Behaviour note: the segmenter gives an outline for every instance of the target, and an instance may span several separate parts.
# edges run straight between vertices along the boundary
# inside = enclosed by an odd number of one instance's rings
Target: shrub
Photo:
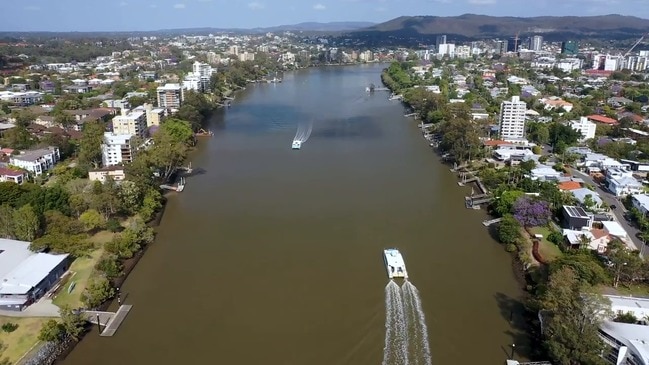
[[[506,251],[512,253],[510,252],[515,252],[517,250],[517,246],[514,244],[507,244],[505,248]]]
[[[2,325],[1,328],[3,332],[9,333],[13,332],[19,327],[18,324],[17,324],[9,322]]]

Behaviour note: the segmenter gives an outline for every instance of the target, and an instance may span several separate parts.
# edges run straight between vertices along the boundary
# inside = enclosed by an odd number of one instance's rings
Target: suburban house
[[[571,230],[582,230],[583,228],[590,229],[594,221],[594,217],[592,214],[588,214],[583,208],[575,206],[563,206],[562,210],[563,222],[564,227]]]
[[[89,171],[89,181],[99,181],[103,183],[109,178],[117,182],[125,180],[126,176],[123,166],[110,166],[102,168]]]
[[[618,197],[626,195],[635,194],[641,193],[643,191],[642,187],[642,183],[634,178],[630,177],[620,177],[622,178],[608,180],[608,188],[614,195]]]
[[[35,302],[50,290],[67,270],[70,263],[70,258],[68,254],[58,255],[43,253],[35,253],[29,250],[29,242],[6,239],[0,239],[0,310],[22,311],[26,307]]]
[[[641,213],[646,216],[648,216],[649,214],[649,196],[645,194],[637,194],[632,196],[631,201],[632,201],[632,205]]]
[[[584,227],[582,230],[577,230],[563,229],[562,232],[567,247],[574,249],[581,249],[586,248],[601,253],[605,253],[609,243],[612,239],[606,230],[598,229],[588,229]]]
[[[0,167],[0,182],[13,182],[17,184],[22,184],[27,178],[27,174],[25,171],[12,169],[3,167]]]
[[[531,180],[549,181],[556,181],[560,178],[562,173],[549,166],[541,164],[537,164],[535,168],[531,170],[530,175]]]
[[[54,167],[54,165],[60,161],[60,156],[59,147],[52,147],[34,150],[23,151],[18,155],[11,155],[9,163],[12,165],[23,169],[36,176],[40,175],[48,171]]]
[[[586,188],[580,188],[576,189],[570,190],[570,192],[581,205],[585,208],[591,208],[596,210],[601,209],[603,202],[601,198],[597,192]],[[592,206],[589,207],[585,205],[589,195]]]

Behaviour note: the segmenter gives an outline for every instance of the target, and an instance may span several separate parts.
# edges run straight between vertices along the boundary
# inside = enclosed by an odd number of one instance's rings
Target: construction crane
[[[644,39],[649,33],[646,33],[642,35],[633,45],[623,56],[623,57],[627,57]]]

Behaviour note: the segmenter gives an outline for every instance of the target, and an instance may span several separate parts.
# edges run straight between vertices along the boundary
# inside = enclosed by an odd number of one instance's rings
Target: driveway
[[[610,213],[613,213],[617,221],[627,232],[634,246],[629,248],[640,250],[643,245],[642,241],[637,236],[641,231],[629,223],[624,216],[627,211],[622,202],[612,194],[606,190],[602,189],[598,183],[593,180],[591,176],[575,169],[571,169],[572,175],[583,179],[587,183],[595,187],[596,191],[604,202],[610,206],[616,205],[616,209],[611,209]]]
[[[0,316],[15,317],[60,317],[59,312],[59,307],[53,304],[51,299],[42,298],[42,299],[35,303],[29,306],[23,311],[18,311],[0,310]]]

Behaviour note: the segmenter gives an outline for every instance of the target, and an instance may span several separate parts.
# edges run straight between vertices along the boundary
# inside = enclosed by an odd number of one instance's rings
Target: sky
[[[576,15],[581,16],[612,14],[632,15],[649,19],[649,0],[19,0],[0,0],[0,31],[133,31],[203,27],[226,28],[253,28],[309,22],[356,21],[382,22],[404,15],[422,15],[453,16],[468,13],[502,16]]]

